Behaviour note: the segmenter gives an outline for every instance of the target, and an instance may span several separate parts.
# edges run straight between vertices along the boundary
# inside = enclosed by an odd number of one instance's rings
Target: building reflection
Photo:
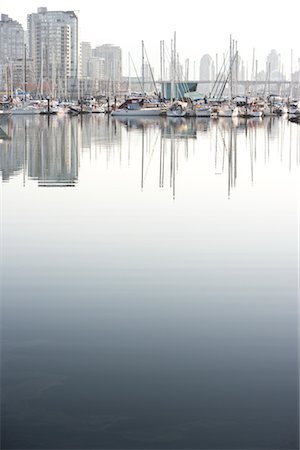
[[[21,116],[8,119],[7,132],[11,139],[2,144],[2,149],[0,159],[0,169],[2,173],[2,180],[7,181],[23,170],[23,178],[25,183],[26,178],[38,180],[38,185],[46,187],[51,186],[74,186],[78,179],[78,127],[77,122],[70,120],[57,120],[44,116],[38,117]]]
[[[21,172],[24,165],[24,144],[22,146],[17,140],[13,140],[12,136],[21,132],[21,140],[24,143],[24,138],[23,127],[19,126],[17,123],[13,123],[8,116],[5,121],[1,122],[0,157],[0,169],[1,177],[3,182],[8,182],[11,178],[15,176]]]
[[[289,170],[299,165],[300,155],[299,143],[300,127],[283,118],[274,117],[253,119],[227,118],[218,119],[202,118],[169,118],[165,117],[131,118],[113,118],[106,115],[83,115],[74,117],[21,116],[9,118],[2,126],[3,133],[0,137],[0,169],[2,176],[2,182],[6,182],[22,173],[24,184],[29,179],[37,180],[40,187],[74,187],[78,182],[79,177],[80,159],[89,158],[89,164],[102,164],[101,168],[124,166],[131,168],[137,166],[141,171],[140,182],[142,190],[151,182],[159,188],[170,189],[174,198],[176,193],[176,179],[180,174],[181,167],[187,170],[186,163],[206,167],[206,175],[221,177],[229,198],[241,179],[247,178],[253,185],[255,181],[255,169],[258,164],[267,164],[279,159],[281,164],[288,165]]]
[[[40,187],[53,187],[57,186],[66,187],[74,187],[78,179],[78,128],[77,123],[73,120],[54,121],[49,118],[45,118],[48,122],[48,126],[41,127],[34,140],[31,139],[31,144],[28,149],[27,158],[27,172],[29,178],[37,179]]]

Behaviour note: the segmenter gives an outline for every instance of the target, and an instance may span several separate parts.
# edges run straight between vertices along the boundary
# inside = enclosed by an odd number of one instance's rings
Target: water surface
[[[0,158],[2,210],[2,304],[1,327],[2,407],[1,448],[6,449],[290,449],[299,449],[297,300],[298,296],[298,228],[300,128],[283,117],[259,120],[161,119],[119,120],[100,115],[78,117],[14,117],[2,126],[9,139],[0,141]]]

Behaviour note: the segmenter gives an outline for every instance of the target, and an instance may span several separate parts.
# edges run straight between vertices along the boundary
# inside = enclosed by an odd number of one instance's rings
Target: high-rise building
[[[110,82],[112,87],[111,90],[115,92],[119,90],[122,80],[122,52],[120,47],[114,45],[108,44],[103,44],[105,45],[99,46],[92,50],[92,57],[103,58],[104,61],[103,66],[103,77],[104,81]]]
[[[24,44],[24,31],[22,25],[5,14],[1,14],[0,27],[0,90],[10,95],[15,93],[16,88],[24,89],[24,53],[25,49]]]
[[[92,50],[91,43],[89,42],[81,42],[80,45],[80,77],[88,77],[90,76],[89,69],[89,62],[92,56]]]
[[[99,81],[104,80],[105,62],[104,58],[92,56],[89,60],[89,64],[88,68],[90,76],[92,80]]]
[[[90,42],[80,42],[80,97],[96,96],[104,94],[108,95],[111,83],[109,78],[105,79],[107,75],[106,62],[104,57],[95,56],[95,49],[92,49]]]
[[[27,19],[28,27],[28,36],[29,54],[32,58],[34,62],[34,72],[37,86],[40,86],[40,95],[67,95],[67,90],[77,86],[78,72],[78,19],[74,11],[48,11],[46,7],[38,8],[37,13],[29,14]]]

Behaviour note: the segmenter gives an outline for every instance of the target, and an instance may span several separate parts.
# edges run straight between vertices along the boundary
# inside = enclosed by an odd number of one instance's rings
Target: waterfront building
[[[74,11],[48,11],[46,7],[42,7],[37,9],[37,13],[29,14],[27,19],[29,54],[32,58],[34,63],[34,70],[36,85],[40,95],[65,96],[70,95],[75,98],[79,93],[69,92],[77,89],[78,82],[78,19]]]
[[[80,78],[86,77],[90,77],[89,70],[89,62],[92,56],[92,50],[91,43],[89,42],[81,42],[80,45],[80,67],[79,74]]]
[[[1,93],[13,96],[15,93],[16,89],[24,90],[24,53],[25,49],[24,44],[24,31],[22,25],[5,14],[1,14],[0,27],[0,89]]]
[[[105,45],[98,46],[94,49],[92,49],[92,56],[95,58],[99,58],[103,60],[103,64],[102,66],[103,72],[103,76],[102,80],[109,86],[108,91],[109,92],[114,95],[120,90],[122,79],[122,52],[120,47],[110,44],[103,44]]]
[[[105,59],[100,57],[92,56],[89,58],[88,69],[89,76],[92,82],[92,95],[98,95],[103,94],[108,95],[108,85],[105,78]]]
[[[80,87],[80,97],[87,97],[103,95],[109,95],[109,92],[111,84],[111,80],[107,76],[107,69],[106,58],[99,56],[95,56],[101,53],[92,48],[90,42],[81,42],[80,47],[80,79],[79,83]]]

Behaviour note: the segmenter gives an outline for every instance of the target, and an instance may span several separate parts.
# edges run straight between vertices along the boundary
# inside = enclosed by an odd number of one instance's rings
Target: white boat
[[[239,108],[239,113],[238,115],[243,118],[249,118],[258,117],[262,117],[263,115],[263,110],[255,106],[251,106],[247,107],[245,106]]]
[[[264,107],[263,105],[262,111],[262,115],[265,116],[269,117],[272,116],[277,116],[276,110],[275,112],[273,106],[274,105],[265,105]]]
[[[300,114],[300,108],[296,108],[292,110],[290,110],[289,115],[295,116],[299,116]]]
[[[15,107],[11,108],[11,115],[28,115],[39,114],[41,113],[41,109],[39,106],[33,105],[25,105],[27,106],[19,107]]]
[[[82,104],[78,105],[70,105],[69,108],[69,112],[73,113],[74,114],[90,114],[93,112],[93,108],[89,105]]]
[[[288,113],[288,109],[287,106],[281,103],[277,103],[277,105],[275,102],[274,107],[274,112],[278,115],[282,115]]]
[[[210,117],[212,113],[212,110],[210,106],[204,105],[206,106],[202,105],[200,106],[196,106],[195,109],[195,113],[196,117]]]
[[[167,117],[184,117],[188,115],[188,103],[186,102],[179,101],[175,101],[168,107],[166,113]]]
[[[127,117],[130,116],[158,116],[162,115],[165,111],[165,104],[160,102],[152,102],[147,100],[143,98],[130,98],[125,100],[122,104],[111,112],[111,116]]]
[[[223,104],[225,105],[221,105],[218,110],[218,116],[221,117],[237,117],[239,113],[239,111],[238,107],[228,104]]]
[[[300,115],[300,102],[296,101],[294,102],[292,102],[288,108],[288,114],[291,115]]]

